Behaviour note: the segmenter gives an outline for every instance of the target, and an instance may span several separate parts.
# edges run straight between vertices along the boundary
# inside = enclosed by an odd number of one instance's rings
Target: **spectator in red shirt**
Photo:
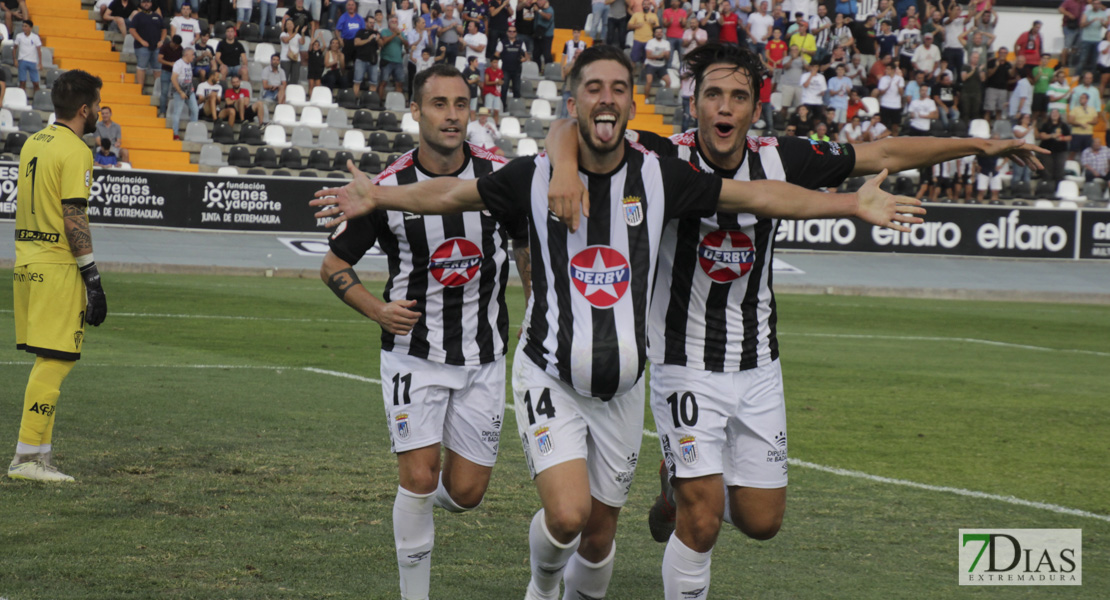
[[[772,34],[772,38],[767,42],[765,52],[770,68],[777,70],[782,68],[783,59],[787,52],[787,44],[782,38],[782,29],[778,27],[774,27]]]
[[[500,67],[499,58],[496,56],[490,58],[486,69],[482,88],[482,92],[484,99],[484,106],[490,110],[493,114],[494,121],[498,123],[500,111],[503,109],[501,94],[501,87],[504,82],[504,74]]]
[[[1017,39],[1014,50],[1016,54],[1024,55],[1026,58],[1026,63],[1032,65],[1040,64],[1043,44],[1043,40],[1040,31],[1043,23],[1037,19],[1029,31],[1023,32]]]
[[[724,2],[721,7],[721,28],[719,36],[719,42],[729,44],[738,45],[739,41],[738,37],[737,28],[739,21],[738,15],[734,13],[730,2]]]
[[[262,108],[260,102],[251,103],[250,89],[241,87],[241,79],[237,76],[231,76],[230,84],[224,93],[225,108],[220,113],[219,117],[227,119],[229,125],[234,125],[236,117],[245,122],[258,117],[261,125],[261,114]]]
[[[677,56],[681,49],[685,23],[688,15],[686,11],[682,8],[680,0],[670,0],[670,8],[663,10],[663,26],[666,27],[666,36],[672,47],[672,55]]]

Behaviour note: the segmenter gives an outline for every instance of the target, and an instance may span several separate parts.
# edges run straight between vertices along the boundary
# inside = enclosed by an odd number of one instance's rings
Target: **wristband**
[[[81,268],[83,268],[90,264],[94,263],[94,257],[92,253],[87,254],[75,257],[77,265]]]

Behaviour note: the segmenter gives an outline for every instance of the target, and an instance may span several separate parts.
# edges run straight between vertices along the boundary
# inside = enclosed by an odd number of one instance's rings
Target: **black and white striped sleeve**
[[[536,167],[536,157],[530,156],[515,159],[500,169],[479,179],[477,184],[479,193],[490,214],[502,224],[511,239],[516,240],[528,240],[528,219],[530,210],[533,179]]]

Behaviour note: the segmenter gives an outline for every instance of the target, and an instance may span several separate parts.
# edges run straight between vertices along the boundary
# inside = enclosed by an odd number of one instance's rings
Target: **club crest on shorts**
[[[480,267],[483,256],[481,251],[476,244],[465,238],[452,238],[447,240],[442,244],[430,255],[429,270],[434,278],[446,287],[457,287],[465,285],[476,275]]]
[[[549,455],[553,450],[553,442],[551,433],[548,427],[541,427],[535,431],[534,435],[539,452],[543,456]]]
[[[401,440],[406,440],[410,437],[411,431],[409,423],[409,415],[406,413],[400,413],[394,418],[395,422],[395,427],[397,434],[397,438]]]
[[[641,224],[644,217],[641,198],[637,196],[629,196],[623,198],[624,216],[627,225],[635,227]]]
[[[606,246],[590,246],[571,258],[569,267],[571,279],[575,287],[588,303],[597,308],[609,308],[615,305],[624,295],[628,288],[630,280],[630,269],[628,260],[618,251]]]
[[[699,458],[695,437],[691,436],[685,436],[679,439],[680,456],[682,460],[686,465],[691,466],[695,464]]]

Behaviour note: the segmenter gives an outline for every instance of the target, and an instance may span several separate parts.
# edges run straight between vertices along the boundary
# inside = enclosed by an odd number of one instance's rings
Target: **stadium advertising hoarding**
[[[316,211],[307,204],[316,191],[337,184],[337,180],[245,176],[239,177],[112,169],[94,170],[90,191],[89,216],[94,223],[217,230],[303,232],[321,232],[324,226],[312,214]],[[11,163],[0,164],[0,218],[15,219],[18,165]]]
[[[906,233],[870,226],[853,219],[821,219],[802,221],[782,221],[776,236],[776,247],[787,249],[902,253],[1023,258],[1110,258],[1110,211],[1099,210],[1033,209],[1025,207],[989,207],[933,204],[928,206],[927,220]]]

